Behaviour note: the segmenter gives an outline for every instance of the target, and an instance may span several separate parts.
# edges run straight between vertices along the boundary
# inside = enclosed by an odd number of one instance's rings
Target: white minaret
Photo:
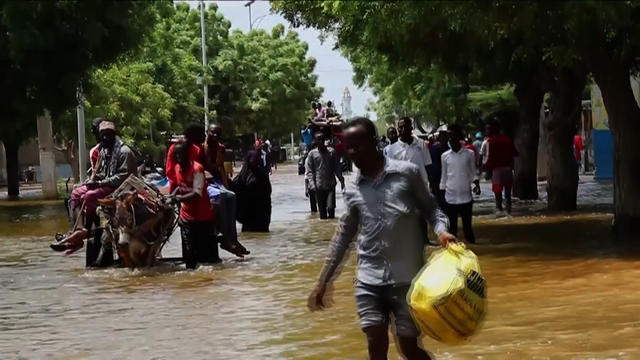
[[[347,86],[345,86],[343,93],[341,108],[342,106],[342,118],[343,120],[347,120],[351,118],[352,116],[351,106],[351,102],[352,98],[349,90]]]

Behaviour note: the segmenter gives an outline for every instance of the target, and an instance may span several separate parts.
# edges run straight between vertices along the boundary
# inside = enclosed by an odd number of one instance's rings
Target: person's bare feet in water
[[[65,237],[60,234],[56,234],[56,241],[49,246],[55,251],[64,251],[65,255],[69,255],[75,252],[83,247],[84,243],[84,239],[88,237],[89,231],[84,228],[75,230],[67,236]]]

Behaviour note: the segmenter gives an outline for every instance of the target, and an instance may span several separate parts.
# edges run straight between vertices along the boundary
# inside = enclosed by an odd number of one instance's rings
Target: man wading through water
[[[356,118],[347,125],[344,136],[348,155],[360,170],[352,191],[345,193],[346,213],[341,218],[318,282],[309,299],[308,307],[313,311],[323,309],[327,303],[324,297],[330,284],[338,274],[340,266],[351,243],[358,233],[357,246],[358,260],[355,290],[356,303],[361,327],[367,338],[370,359],[387,359],[389,341],[388,330],[390,314],[394,315],[396,332],[400,351],[408,359],[430,359],[429,355],[418,344],[419,331],[415,325],[409,311],[406,296],[412,281],[424,264],[424,249],[427,239],[423,223],[425,219],[430,223],[442,246],[457,239],[447,231],[448,221],[431,196],[418,167],[408,162],[394,160],[384,156],[378,150],[374,123],[365,118]]]
[[[307,196],[315,196],[321,219],[333,219],[335,216],[336,195],[335,191],[336,183],[336,176],[339,180],[341,185],[341,189],[345,190],[345,185],[341,167],[339,160],[334,149],[325,146],[324,135],[319,132],[314,135],[314,142],[317,147],[308,154],[305,165],[306,171],[305,179],[307,187]]]

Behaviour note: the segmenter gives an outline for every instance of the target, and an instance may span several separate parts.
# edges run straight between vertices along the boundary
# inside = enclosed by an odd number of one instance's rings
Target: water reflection
[[[48,250],[50,234],[67,226],[61,205],[30,208],[0,208],[0,287],[0,358],[168,358],[172,357],[214,359],[363,359],[366,355],[365,340],[358,327],[353,296],[353,258],[335,285],[334,306],[326,312],[308,313],[305,301],[319,271],[335,223],[308,218],[301,179],[291,172],[274,175],[274,216],[271,234],[242,234],[241,240],[253,253],[247,260],[237,260],[225,255],[223,264],[190,271],[168,264],[149,270],[110,269],[86,271],[82,255],[63,257]],[[478,336],[464,346],[450,347],[425,339],[425,346],[443,359],[640,359],[638,344],[640,337],[640,271],[637,246],[615,243],[609,239],[610,216],[601,214],[573,215],[492,220],[487,218],[476,219],[478,242],[472,249],[479,255],[489,286],[489,316]],[[165,250],[165,256],[179,256],[179,237],[176,233]],[[392,348],[391,358],[398,356]]]

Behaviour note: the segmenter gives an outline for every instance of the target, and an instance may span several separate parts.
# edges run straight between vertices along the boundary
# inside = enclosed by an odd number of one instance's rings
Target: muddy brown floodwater
[[[290,167],[273,175],[274,190],[272,232],[268,234],[241,234],[241,240],[253,253],[245,261],[223,254],[224,263],[186,272],[182,267],[166,265],[148,270],[84,270],[84,253],[66,258],[48,248],[52,234],[65,228],[63,206],[0,207],[0,358],[101,359],[366,359],[365,339],[358,327],[352,288],[355,259],[351,259],[335,285],[333,308],[315,314],[306,310],[306,298],[315,281],[336,222],[321,222],[308,215],[301,180]],[[488,283],[489,314],[480,333],[465,345],[446,346],[424,338],[424,345],[440,359],[640,359],[640,248],[609,239],[610,216],[606,214],[578,214],[566,216],[529,217],[496,220],[486,217],[474,218],[479,244],[471,247],[478,255]],[[179,256],[180,239],[176,232],[163,255]],[[393,346],[389,358],[399,358]]]

